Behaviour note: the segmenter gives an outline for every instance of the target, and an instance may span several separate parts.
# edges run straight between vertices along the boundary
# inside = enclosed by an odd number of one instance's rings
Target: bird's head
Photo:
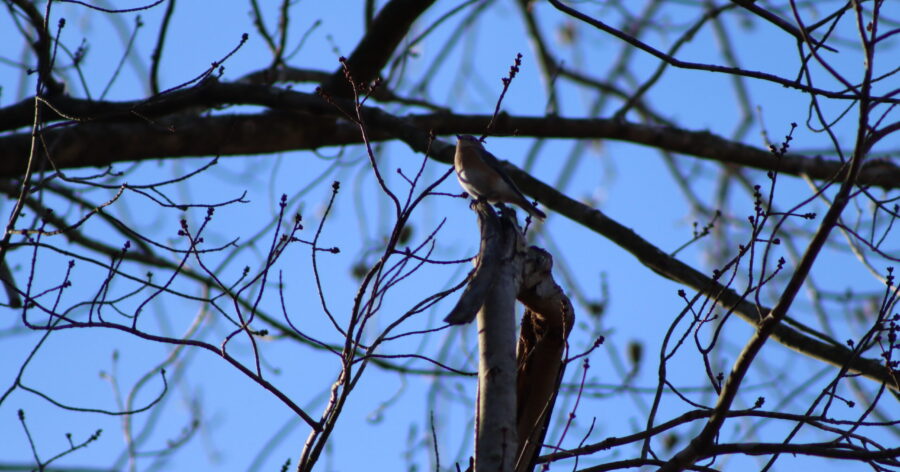
[[[482,148],[483,147],[479,139],[471,135],[457,135],[458,141],[458,145],[462,147],[469,147],[469,146],[473,147]]]

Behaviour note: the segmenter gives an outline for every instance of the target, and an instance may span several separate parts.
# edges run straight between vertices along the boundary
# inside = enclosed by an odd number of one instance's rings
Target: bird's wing
[[[486,163],[493,168],[510,187],[524,200],[528,203],[528,200],[502,167],[501,163],[494,155],[483,149],[483,157]]]

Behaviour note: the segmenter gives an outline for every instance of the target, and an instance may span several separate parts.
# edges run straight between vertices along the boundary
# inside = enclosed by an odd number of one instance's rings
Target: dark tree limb
[[[553,279],[551,274],[552,260],[550,254],[536,247],[530,247],[525,256],[524,275],[518,298],[527,308],[522,320],[517,355],[518,372],[517,383],[517,423],[520,445],[517,457],[516,472],[529,472],[533,469],[543,443],[565,368],[564,360],[568,336],[574,323],[574,310],[571,302],[562,289]]]
[[[412,25],[434,2],[434,0],[390,0],[376,16],[365,34],[345,63],[350,76],[355,84],[367,85],[378,77],[380,70],[388,63]],[[350,83],[345,76],[343,67],[339,67],[322,86],[330,95],[338,97],[353,97]]]
[[[61,146],[53,157],[69,167],[96,166],[96,155],[104,151],[107,140],[129,145],[104,158],[109,162],[132,161],[150,158],[174,158],[192,156],[257,154],[361,143],[360,135],[351,132],[355,127],[344,119],[337,107],[347,110],[354,109],[351,103],[335,98],[332,105],[316,95],[249,83],[223,83],[211,81],[204,85],[148,100],[128,102],[94,102],[66,97],[50,99],[44,111],[45,122],[72,121],[74,125],[41,132],[46,141],[53,142],[75,129],[86,127],[79,135],[83,143],[71,149]],[[496,134],[581,139],[610,139],[640,144],[712,161],[826,181],[840,180],[847,167],[838,160],[788,153],[778,159],[768,150],[729,140],[705,131],[692,131],[673,127],[648,125],[609,119],[568,119],[556,117],[515,117],[503,115],[495,123]],[[401,138],[419,152],[427,150],[427,131],[432,130],[436,135],[480,132],[490,120],[489,116],[442,113],[419,115],[393,116],[376,107],[362,107],[373,141]],[[260,105],[274,110],[295,112],[306,119],[279,126],[268,113],[227,117],[186,114],[168,118],[163,117],[191,110],[221,107],[230,105]],[[30,142],[30,132],[0,137],[0,176],[20,175],[24,168],[23,154]],[[859,174],[858,185],[890,189],[900,187],[900,166],[888,161],[874,160],[865,164]],[[33,120],[34,98],[0,109],[0,131],[29,126]],[[231,136],[229,127],[234,121],[255,128],[255,132]],[[213,136],[221,134],[229,135],[229,140],[197,139],[203,133]],[[435,156],[440,162],[452,162],[452,153]],[[150,149],[143,145],[151,141],[157,141]],[[313,127],[311,132],[303,133],[303,127]]]

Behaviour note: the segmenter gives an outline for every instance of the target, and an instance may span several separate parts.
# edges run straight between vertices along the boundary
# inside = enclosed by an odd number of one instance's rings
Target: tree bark
[[[495,272],[496,276],[477,316],[479,349],[480,353],[475,448],[475,472],[513,472],[518,446],[516,420],[516,335],[515,303],[521,280],[523,261],[521,248],[523,244],[522,237],[513,217],[498,218],[488,204],[477,204],[483,239],[496,239],[499,257],[482,257],[482,263],[491,260],[498,262]]]
[[[565,368],[566,346],[568,336],[574,324],[574,310],[571,302],[562,289],[552,278],[552,258],[548,252],[531,246],[526,253],[522,283],[519,289],[518,298],[527,308],[522,320],[517,351],[517,427],[520,444],[515,467],[515,472],[530,472],[541,450]]]

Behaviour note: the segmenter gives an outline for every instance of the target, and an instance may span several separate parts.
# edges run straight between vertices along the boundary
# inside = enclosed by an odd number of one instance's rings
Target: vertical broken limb
[[[463,324],[471,321],[477,314],[480,352],[474,469],[478,471],[530,471],[540,450],[561,379],[566,340],[575,319],[571,303],[551,277],[552,259],[548,253],[535,247],[524,250],[524,238],[513,215],[505,213],[499,218],[488,204],[476,203],[481,233],[481,244],[476,266],[468,285],[453,310],[444,320],[451,324]],[[517,346],[515,340],[515,304],[516,298],[527,306]]]
[[[564,370],[564,361],[566,342],[574,322],[574,310],[570,300],[552,278],[552,257],[547,252],[535,247],[530,247],[525,255],[523,278],[517,298],[527,307],[522,320],[517,353],[517,427],[520,444],[515,467],[515,472],[530,472],[541,449]]]
[[[495,268],[489,270],[494,274],[477,317],[479,352],[479,369],[476,426],[475,455],[475,472],[512,472],[518,447],[516,420],[516,376],[515,303],[520,284],[523,262],[521,251],[523,240],[514,218],[504,215],[499,219],[489,205],[480,203],[477,207],[483,240],[496,241],[482,246],[496,250],[495,254],[482,254],[480,265],[495,264]]]

